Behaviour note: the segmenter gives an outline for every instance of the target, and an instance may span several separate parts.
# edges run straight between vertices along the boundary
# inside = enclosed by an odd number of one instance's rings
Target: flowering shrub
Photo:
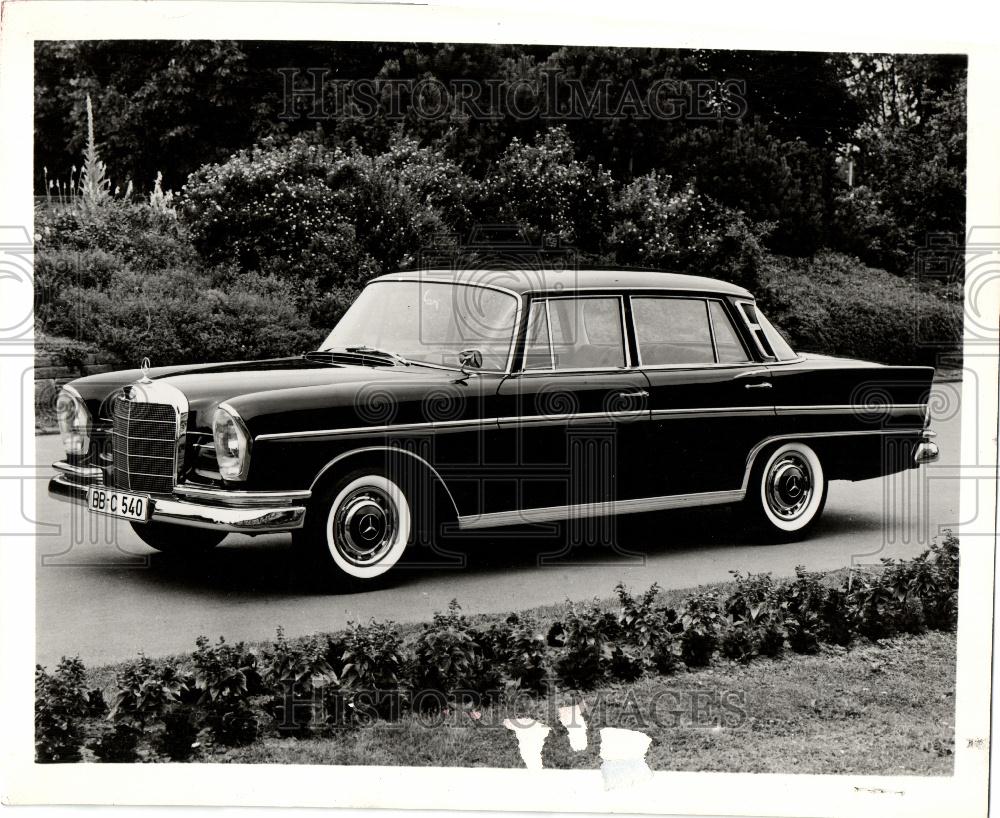
[[[599,166],[595,169],[576,158],[573,144],[565,128],[561,126],[539,133],[530,145],[515,138],[482,181],[476,213],[483,223],[521,224],[529,241],[537,242],[557,240],[582,251],[600,250],[609,225],[612,180],[609,174]]]
[[[739,212],[721,206],[696,191],[693,182],[677,189],[670,175],[656,171],[637,178],[623,188],[614,201],[609,244],[617,262],[722,278],[752,288],[763,257],[760,241],[769,229],[769,225],[753,225]]]
[[[413,140],[400,138],[386,152],[372,158],[355,147],[330,149],[304,136],[283,142],[268,138],[252,149],[239,152],[222,164],[204,166],[188,178],[181,209],[197,250],[209,262],[235,261],[244,269],[286,274],[317,281],[321,287],[357,285],[371,276],[412,263],[418,252],[444,230],[444,217],[458,225],[465,217],[463,173],[439,153],[419,148]]]

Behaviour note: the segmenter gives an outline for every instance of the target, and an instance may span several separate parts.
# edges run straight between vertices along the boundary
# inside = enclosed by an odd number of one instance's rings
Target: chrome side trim
[[[774,416],[773,406],[767,406],[723,407],[653,410],[651,414],[653,419],[668,417],[683,419],[689,418],[694,419],[705,416],[723,417],[734,416]]]
[[[786,414],[804,414],[817,413],[840,414],[855,414],[871,416],[877,416],[887,414],[903,414],[918,411],[923,411],[925,404],[895,404],[884,406],[869,406],[862,404],[844,404],[842,405],[821,405],[775,406],[775,410],[779,415]]]
[[[677,508],[686,508],[740,502],[745,495],[745,490],[733,490],[641,498],[625,500],[525,509],[458,517],[459,529],[464,530],[556,521],[561,520],[644,512]]]
[[[344,427],[337,429],[315,430],[296,432],[262,434],[256,437],[255,441],[276,440],[283,440],[332,436],[344,436],[373,435],[424,430],[437,430],[444,431],[454,428],[481,426],[492,426],[499,422],[499,418],[476,418],[478,419],[444,421],[422,422],[387,425],[376,425],[360,427]]]
[[[343,453],[329,461],[317,474],[310,486],[309,492],[311,495],[315,491],[315,487],[328,471],[342,461],[351,456],[378,451],[406,455],[418,461],[429,470],[444,489],[453,508],[455,515],[459,516],[458,508],[450,489],[435,467],[426,460],[413,452],[393,446],[370,446],[351,450]]]
[[[263,434],[256,437],[256,441],[301,439],[332,436],[359,436],[434,430],[439,431],[475,427],[508,426],[522,424],[557,424],[601,418],[612,419],[618,417],[634,420],[647,418],[646,411],[624,410],[620,412],[593,412],[568,415],[532,415],[425,422],[292,432]],[[653,410],[648,415],[648,419],[667,417],[687,417],[743,415],[774,415],[775,408],[768,406],[744,406],[740,407],[697,407]],[[812,413],[875,415],[886,413],[886,409],[867,407],[860,404],[817,406],[810,405],[777,407],[783,415]],[[888,412],[902,414],[921,409],[924,404],[909,404],[888,407]],[[837,434],[861,434],[870,430],[844,431]]]

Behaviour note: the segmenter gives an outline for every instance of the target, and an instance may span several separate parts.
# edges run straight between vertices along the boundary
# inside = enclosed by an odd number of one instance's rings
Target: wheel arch
[[[368,467],[385,470],[395,474],[402,474],[404,479],[422,478],[427,484],[439,490],[446,509],[457,519],[459,515],[459,509],[450,489],[436,468],[420,455],[402,448],[391,446],[366,446],[341,453],[326,463],[318,472],[310,485],[310,489],[314,497],[330,484],[352,470]]]

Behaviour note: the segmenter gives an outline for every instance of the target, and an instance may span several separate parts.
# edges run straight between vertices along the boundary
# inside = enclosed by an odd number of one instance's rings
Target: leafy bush
[[[484,631],[479,631],[476,637],[484,652],[484,660],[501,668],[516,688],[544,694],[548,687],[545,640],[539,631],[538,624],[532,619],[513,612],[501,622],[494,622]]]
[[[760,242],[770,230],[770,225],[754,225],[739,212],[722,206],[697,192],[692,182],[678,190],[669,175],[655,171],[629,182],[615,199],[612,212],[613,222],[608,243],[618,263],[645,266],[724,279],[754,289],[764,257]]]
[[[401,695],[406,666],[405,651],[398,631],[392,622],[379,623],[373,620],[369,624],[350,623],[344,637],[335,647],[328,642],[328,654],[340,669],[341,684],[339,705],[344,716],[354,719],[374,714],[382,718],[389,718],[398,713],[401,707]]]
[[[479,219],[485,223],[516,224],[522,226],[529,241],[536,243],[557,241],[583,251],[599,251],[609,228],[612,181],[610,175],[599,166],[595,169],[576,158],[574,145],[563,125],[537,134],[530,144],[515,137],[482,181],[476,208]]]
[[[921,600],[926,625],[929,629],[946,631],[955,630],[958,617],[959,539],[949,530],[941,543],[934,542],[928,551],[915,558],[916,569],[913,577],[911,589]]]
[[[477,701],[486,699],[499,688],[500,681],[499,670],[487,664],[482,648],[476,640],[476,633],[471,629],[456,600],[451,601],[447,613],[435,612],[432,623],[425,626],[414,644],[410,672],[414,694],[414,706],[420,709],[436,709],[457,701],[462,694],[472,695]]]
[[[622,641],[637,648],[639,653],[638,658],[643,671],[654,671],[664,675],[674,672],[681,662],[679,633],[682,629],[675,610],[664,605],[657,604],[660,588],[655,582],[638,600],[629,593],[623,583],[618,583],[614,589],[621,605],[618,619],[619,629]],[[612,657],[612,674],[619,678],[633,673],[628,657],[623,650],[619,658]]]
[[[326,645],[316,637],[308,637],[290,642],[285,638],[283,629],[279,626],[275,641],[265,655],[267,666],[263,675],[264,683],[270,686],[273,695],[271,706],[281,731],[295,733],[306,733],[321,714],[323,692],[328,686],[336,683],[337,677],[327,659]]]
[[[828,586],[823,581],[823,574],[807,572],[803,566],[796,566],[796,580],[784,584],[780,590],[785,606],[785,619],[789,644],[793,651],[800,653],[813,653],[818,650],[820,641],[845,646],[850,643],[852,636],[852,625],[845,595],[841,589]]]
[[[683,629],[681,641],[681,652],[684,663],[690,667],[702,667],[708,665],[718,645],[723,622],[718,593],[714,591],[705,591],[686,598],[681,609],[680,618]]]
[[[883,570],[874,578],[865,577],[854,598],[858,607],[859,631],[874,640],[897,633],[920,633],[929,627],[938,630],[953,630],[957,624],[958,558],[958,540],[949,531],[942,544],[934,543],[930,548],[911,560],[898,561],[883,559]]]
[[[853,571],[845,582],[845,592],[856,632],[874,642],[897,635],[900,629],[900,607],[895,591],[880,576],[860,571]]]
[[[212,645],[206,637],[200,636],[196,641],[197,649],[192,655],[196,684],[202,695],[199,701],[208,709],[208,721],[217,739],[224,743],[239,744],[249,743],[256,737],[259,725],[248,705],[247,698],[263,689],[262,680],[258,671],[257,656],[242,643],[228,644],[221,636],[216,644]]]
[[[723,654],[728,658],[747,663],[755,656],[760,655],[773,657],[782,653],[786,631],[785,626],[784,605],[770,574],[744,575],[734,572],[735,587],[723,604],[727,622],[720,645]]]
[[[807,261],[771,256],[761,278],[763,287],[757,294],[764,312],[784,332],[794,349],[896,364],[917,364],[936,365],[939,355],[961,349],[962,305],[882,270],[866,267],[856,260],[841,254],[824,252]]]
[[[549,644],[563,648],[554,666],[557,677],[562,684],[569,688],[583,690],[592,688],[604,679],[608,671],[613,648],[609,643],[619,635],[619,625],[614,614],[604,611],[596,601],[588,605],[571,604],[570,609],[563,621],[555,623],[550,630],[548,638]],[[619,670],[623,659],[619,659]]]
[[[163,717],[164,728],[158,740],[158,746],[170,759],[179,761],[187,759],[192,755],[199,730],[191,709],[186,707],[178,707],[165,713]]]
[[[300,352],[315,346],[322,332],[310,329],[308,319],[297,313],[295,292],[290,285],[270,277],[253,274],[237,275],[217,287],[195,272],[177,270],[145,275],[127,270],[113,273],[107,290],[73,289],[65,296],[88,316],[85,336],[124,363],[133,365],[153,348],[162,362],[179,363],[218,360],[254,359]]]
[[[141,730],[151,723],[161,720],[169,705],[178,702],[186,686],[185,682],[178,674],[175,667],[169,664],[158,667],[147,657],[141,655],[137,661],[128,663],[116,676],[117,695],[110,716],[114,721],[132,726]]]
[[[137,760],[137,749],[142,733],[140,729],[124,722],[120,722],[103,731],[99,737],[89,743],[88,746],[102,762],[111,763],[130,763]]]
[[[388,153],[368,157],[355,147],[330,149],[305,136],[282,142],[268,137],[252,149],[238,152],[222,165],[206,165],[189,177],[181,210],[198,252],[211,263],[235,261],[242,268],[290,275],[302,280],[316,280],[321,287],[357,285],[372,276],[411,263],[421,249],[443,231],[442,210],[454,218],[461,218],[462,173],[442,156],[404,139],[395,143]]]
[[[80,720],[92,712],[92,702],[85,693],[85,668],[78,657],[69,658],[63,657],[52,674],[48,674],[42,666],[36,666],[35,679],[35,742],[36,760],[40,763],[78,761],[83,743]]]

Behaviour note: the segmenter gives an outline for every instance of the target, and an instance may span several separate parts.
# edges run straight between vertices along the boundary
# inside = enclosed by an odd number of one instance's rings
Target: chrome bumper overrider
[[[916,465],[920,465],[937,461],[939,457],[939,450],[937,445],[929,440],[922,440],[914,450],[914,461]]]
[[[302,527],[306,511],[305,502],[310,496],[310,491],[266,492],[232,491],[191,486],[178,486],[170,497],[150,496],[151,512],[150,521],[239,533],[253,534],[294,530]],[[49,483],[49,495],[58,499],[86,506],[88,487],[105,485],[103,471],[98,468],[82,468],[62,462],[53,464],[58,473]]]

